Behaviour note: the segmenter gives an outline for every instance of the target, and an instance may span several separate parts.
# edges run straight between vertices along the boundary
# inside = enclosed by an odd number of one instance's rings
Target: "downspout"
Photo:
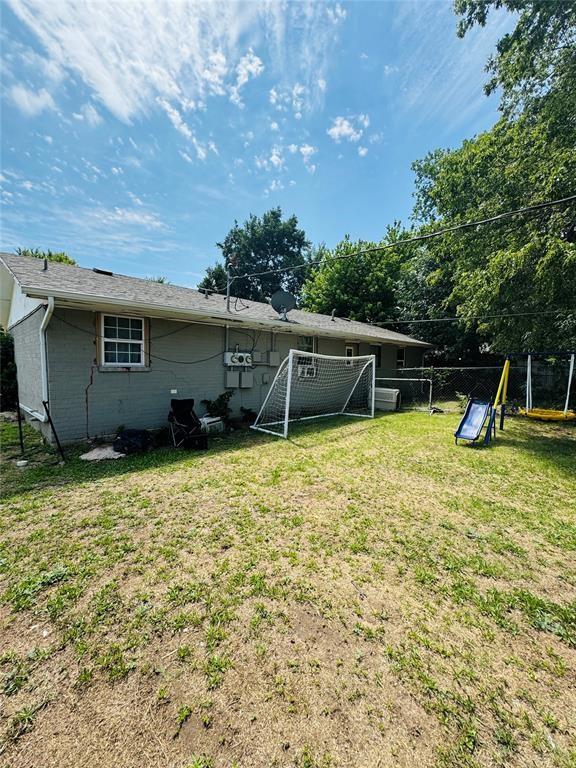
[[[46,334],[46,330],[52,316],[54,309],[55,301],[53,296],[49,296],[46,310],[39,329],[40,356],[41,368],[42,402],[49,402],[48,387],[47,343]],[[48,422],[48,417],[45,410],[41,413],[24,405],[19,403],[21,409],[30,415],[35,419],[43,423]]]

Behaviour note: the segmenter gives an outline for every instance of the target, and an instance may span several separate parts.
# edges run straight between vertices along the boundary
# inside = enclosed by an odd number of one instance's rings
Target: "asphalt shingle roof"
[[[283,322],[269,304],[239,299],[231,298],[229,314],[226,310],[226,298],[219,294],[206,295],[196,290],[118,274],[106,275],[85,268],[49,261],[47,270],[43,270],[43,260],[34,258],[2,253],[0,259],[26,294],[67,298],[75,297],[76,301],[113,304],[118,301],[125,307],[126,303],[177,312],[188,313],[214,319],[218,317],[224,320],[228,317],[247,325],[258,323],[272,325],[280,332],[290,326],[291,330],[301,329],[302,333],[317,333],[349,339],[359,338],[408,346],[430,347],[430,345],[400,333],[362,323],[296,309],[288,314],[289,323]]]

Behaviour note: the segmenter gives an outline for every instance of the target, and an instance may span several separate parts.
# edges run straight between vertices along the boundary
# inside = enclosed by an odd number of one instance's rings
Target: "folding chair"
[[[208,438],[206,434],[202,432],[201,423],[194,411],[194,399],[172,399],[170,411],[168,415],[168,421],[174,447],[208,449]]]

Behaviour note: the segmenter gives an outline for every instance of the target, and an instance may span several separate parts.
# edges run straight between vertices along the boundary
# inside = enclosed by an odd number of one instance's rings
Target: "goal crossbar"
[[[375,355],[349,357],[325,355],[291,349],[288,355],[281,363],[261,407],[252,429],[287,438],[290,423],[342,415],[367,418],[374,417],[375,377]]]

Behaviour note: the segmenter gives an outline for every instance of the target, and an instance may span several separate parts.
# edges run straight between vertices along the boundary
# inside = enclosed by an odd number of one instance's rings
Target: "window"
[[[314,353],[315,349],[314,336],[298,336],[297,342],[298,350],[306,352]]]
[[[345,356],[350,358],[358,355],[358,344],[347,344],[345,347]],[[346,363],[347,366],[353,365],[352,361]]]
[[[381,345],[370,345],[370,354],[375,355],[375,365],[376,369],[381,368]]]
[[[297,359],[298,373],[299,377],[314,378],[316,374],[314,359],[307,356],[299,356]],[[305,352],[313,353],[317,350],[314,336],[297,336],[297,346],[298,350]]]
[[[398,369],[405,367],[405,356],[406,348],[402,347],[397,348],[396,363]]]
[[[144,343],[144,319],[120,316],[102,315],[102,365],[119,366],[145,366]]]

